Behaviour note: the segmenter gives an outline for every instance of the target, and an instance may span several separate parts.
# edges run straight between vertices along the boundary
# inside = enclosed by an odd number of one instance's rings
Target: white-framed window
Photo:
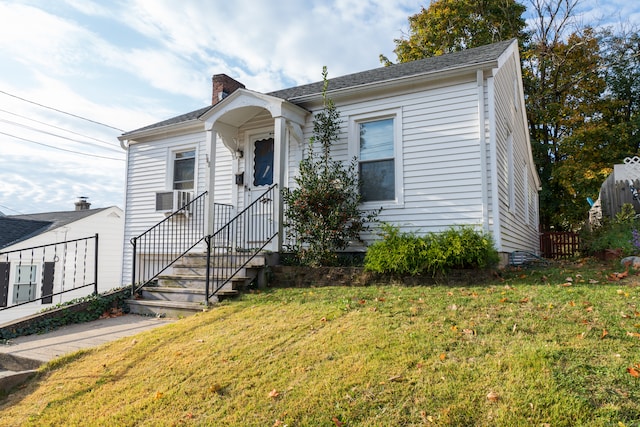
[[[402,196],[401,115],[399,108],[389,111],[358,115],[350,117],[349,154],[357,158],[360,189],[363,204],[377,205],[402,204]]]
[[[185,150],[173,151],[171,157],[171,190],[191,190],[195,189],[196,153],[195,148],[191,148]]]
[[[507,178],[508,194],[508,203],[510,213],[515,213],[515,198],[514,165],[514,151],[513,136],[510,134],[507,139],[507,162],[508,174]]]
[[[530,210],[529,212],[530,204],[530,195],[528,175],[528,169],[526,164],[523,164],[523,170],[524,202],[524,210],[525,224],[530,226]]]
[[[37,265],[29,264],[20,264],[15,267],[14,274],[13,297],[14,304],[36,300],[37,282],[37,272],[38,270]]]

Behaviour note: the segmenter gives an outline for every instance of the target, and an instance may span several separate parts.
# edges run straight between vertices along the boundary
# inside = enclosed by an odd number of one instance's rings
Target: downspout
[[[212,235],[214,232],[215,222],[213,205],[214,201],[215,179],[216,149],[216,144],[217,134],[212,125],[211,128],[205,128],[206,140],[206,155],[207,169],[206,190],[208,193],[208,201],[205,206],[205,216],[207,219],[207,227],[205,231],[205,235]]]
[[[122,265],[121,278],[121,285],[125,286],[130,278],[132,285],[134,281],[135,267],[136,262],[133,255],[133,248],[127,236],[129,215],[128,202],[129,195],[127,190],[128,190],[130,154],[129,148],[130,146],[130,140],[119,137],[120,146],[125,152],[125,179],[124,186],[125,184],[124,207],[125,221],[123,233],[123,246],[122,251],[123,257],[123,265],[125,258],[130,260],[129,266],[132,270],[127,273],[126,269]]]
[[[478,110],[480,153],[481,176],[482,194],[482,224],[484,232],[489,232],[489,205],[488,186],[487,163],[486,127],[485,118],[485,104],[484,81],[484,72],[478,69],[477,74]]]
[[[489,147],[491,170],[491,198],[492,208],[493,226],[491,232],[498,252],[502,252],[500,211],[497,155],[497,140],[496,136],[497,128],[496,124],[495,85],[493,77],[487,77],[487,96],[489,116]]]

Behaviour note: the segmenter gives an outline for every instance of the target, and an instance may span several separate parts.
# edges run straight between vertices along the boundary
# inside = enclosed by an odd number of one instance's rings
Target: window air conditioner
[[[191,202],[192,198],[192,193],[188,191],[172,190],[174,191],[156,192],[156,197],[155,201],[156,205],[156,211],[161,212],[176,212]],[[189,206],[186,211],[190,211],[191,206]]]

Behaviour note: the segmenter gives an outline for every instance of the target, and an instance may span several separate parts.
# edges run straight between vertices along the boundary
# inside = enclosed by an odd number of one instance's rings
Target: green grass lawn
[[[640,418],[640,380],[632,374],[640,369],[640,275],[611,281],[612,266],[573,264],[542,270],[510,271],[487,283],[462,286],[384,286],[275,289],[247,295],[196,316],[109,345],[65,357],[46,365],[37,378],[0,402],[0,425],[240,426],[638,426]]]

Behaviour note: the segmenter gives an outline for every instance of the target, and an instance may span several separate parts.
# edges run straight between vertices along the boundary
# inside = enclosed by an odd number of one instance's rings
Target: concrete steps
[[[25,382],[35,374],[37,370],[44,362],[25,358],[13,355],[12,354],[0,353],[0,393],[8,394],[11,390]]]
[[[168,272],[159,276],[156,282],[143,287],[136,298],[127,301],[131,313],[159,317],[185,317],[199,312],[206,311],[206,254],[195,253],[186,255],[176,262]],[[235,267],[225,267],[230,264],[237,265],[247,264],[210,299],[208,304],[215,304],[223,299],[236,296],[254,282],[264,282],[264,268],[267,264],[267,256],[259,255],[249,261],[249,255],[241,254],[234,254],[226,257],[220,262],[212,261],[212,265],[221,264],[225,266],[210,268],[210,293],[218,286],[213,278],[217,277],[221,283],[228,279],[235,271]]]

